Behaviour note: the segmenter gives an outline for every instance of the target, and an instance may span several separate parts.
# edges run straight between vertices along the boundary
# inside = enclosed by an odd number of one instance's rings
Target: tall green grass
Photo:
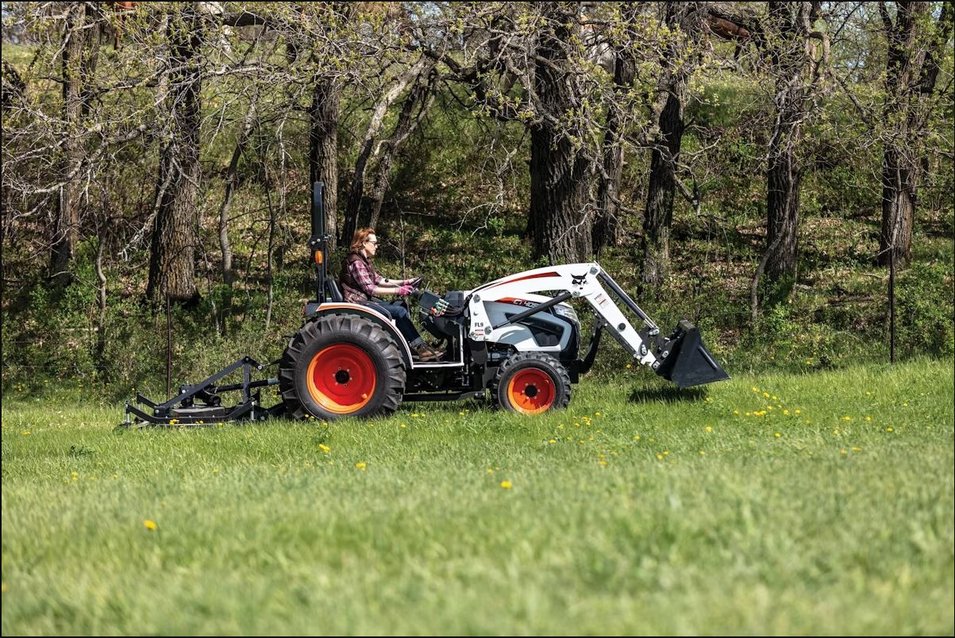
[[[374,421],[284,422],[199,429],[111,431],[122,411],[115,406],[5,400],[2,417],[2,634],[953,634],[953,372],[950,362],[919,361],[893,367],[866,366],[812,374],[741,377],[694,392],[659,386],[645,370],[622,372],[614,382],[583,379],[568,410],[531,418],[493,411],[477,403],[407,404],[393,417]]]

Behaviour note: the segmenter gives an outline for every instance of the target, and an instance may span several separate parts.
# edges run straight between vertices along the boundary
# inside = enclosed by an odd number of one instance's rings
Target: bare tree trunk
[[[417,128],[433,102],[434,64],[430,62],[422,71],[405,100],[391,136],[383,142],[375,172],[373,184],[368,196],[368,210],[367,225],[375,228],[379,221],[382,203],[390,182],[391,169],[396,155],[405,142]]]
[[[241,130],[227,170],[225,195],[219,213],[219,239],[222,256],[222,267],[223,281],[229,288],[233,285],[235,277],[232,265],[233,257],[229,235],[229,220],[228,216],[235,191],[238,185],[238,163],[246,146],[255,121],[255,98],[253,97],[243,121]]]
[[[641,288],[660,289],[666,282],[670,268],[670,236],[676,190],[676,169],[680,155],[685,127],[684,112],[688,89],[688,81],[695,63],[678,61],[686,58],[689,44],[686,40],[677,40],[669,53],[667,63],[676,65],[663,74],[660,90],[666,98],[658,117],[659,137],[651,152],[651,162],[641,244],[640,277]],[[697,39],[704,14],[698,2],[666,2],[666,23],[671,30],[679,29],[686,39]]]
[[[22,100],[26,86],[14,67],[6,60],[2,60],[2,109],[2,115],[5,120],[10,110]],[[0,219],[0,250],[6,247],[7,229],[10,219],[14,218],[12,192],[8,179],[2,179],[2,201],[0,201],[0,211],[2,211],[2,219]],[[7,299],[6,292],[6,273],[5,260],[0,259],[0,299]]]
[[[329,249],[334,251],[337,241],[338,219],[338,168],[337,163],[338,129],[341,89],[339,80],[321,76],[316,79],[313,91],[313,98],[310,110],[309,155],[310,185],[316,181],[324,181],[323,200],[326,223],[326,231],[329,236]],[[347,242],[349,238],[342,238]]]
[[[809,28],[818,10],[818,2],[769,2],[768,28],[771,34],[772,59],[776,80],[776,91],[774,99],[776,119],[768,151],[767,192],[767,256],[765,272],[769,285],[791,286],[797,275],[799,195],[801,171],[796,155],[802,136],[802,125],[808,114],[807,100],[809,93],[806,75],[810,61]]]
[[[83,143],[81,134],[83,113],[83,93],[82,79],[87,36],[86,26],[87,6],[86,2],[71,2],[67,9],[61,58],[64,119],[67,129],[63,138],[62,185],[60,189],[57,212],[52,234],[50,267],[51,277],[59,285],[67,285],[71,279],[70,269],[78,239],[79,211],[82,191],[77,174],[83,159]]]
[[[98,284],[98,313],[96,325],[96,340],[94,348],[94,361],[100,373],[104,373],[108,368],[106,360],[106,347],[107,285],[107,280],[103,266],[103,256],[106,240],[105,233],[101,231],[97,246],[97,252],[94,266]]]
[[[147,297],[153,301],[160,301],[167,297],[174,301],[194,302],[198,297],[195,276],[194,258],[197,241],[198,210],[200,103],[199,99],[201,82],[200,53],[202,38],[201,19],[195,2],[180,6],[177,13],[170,18],[167,29],[170,52],[169,92],[166,101],[170,114],[170,140],[162,150],[160,160],[159,188],[161,195],[153,229]]]
[[[622,141],[623,133],[620,122],[621,115],[615,101],[608,106],[602,147],[603,173],[598,183],[597,210],[592,229],[592,242],[594,253],[598,254],[604,246],[617,246],[622,238],[622,226],[619,219],[620,205],[619,199],[624,160],[624,151]],[[632,51],[625,47],[614,53],[614,96],[618,98],[631,88],[635,75],[635,60]],[[624,8],[626,25],[632,24],[639,10],[637,4],[629,4]]]
[[[534,89],[540,101],[541,115],[537,123],[531,126],[530,199],[528,230],[532,239],[534,258],[545,257],[552,264],[590,260],[592,256],[589,187],[593,172],[592,161],[583,149],[575,147],[570,138],[573,133],[580,141],[585,137],[581,131],[560,130],[555,122],[572,109],[580,106],[574,78],[569,73],[568,53],[565,48],[575,34],[576,17],[568,6],[560,3],[548,3],[541,11],[547,21],[542,27],[536,50],[537,61],[534,70]]]
[[[669,273],[669,250],[675,192],[675,163],[680,151],[684,126],[682,114],[683,108],[683,95],[670,92],[659,118],[661,139],[651,152],[650,170],[641,244],[641,287],[657,289],[664,285]]]
[[[382,149],[382,143],[377,142],[388,108],[393,104],[408,85],[419,77],[425,69],[433,66],[433,62],[422,56],[404,73],[396,81],[379,99],[371,116],[360,151],[356,160],[355,169],[341,226],[341,243],[348,244],[363,218],[367,219],[367,213],[363,213],[363,203],[365,199],[365,186],[366,172]]]
[[[942,52],[952,32],[952,2],[945,2],[932,39],[925,43],[925,24],[931,9],[931,2],[897,2],[897,12],[894,22],[889,15],[884,2],[880,2],[880,11],[888,44],[885,105],[883,110],[884,120],[891,128],[885,142],[883,157],[882,182],[883,189],[880,246],[877,263],[887,265],[894,259],[897,266],[906,267],[911,259],[913,229],[917,200],[917,190],[925,168],[923,150],[922,131],[928,116],[928,99],[934,91]]]

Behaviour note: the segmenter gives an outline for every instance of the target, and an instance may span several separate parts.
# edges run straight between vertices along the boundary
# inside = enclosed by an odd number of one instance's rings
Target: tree
[[[811,40],[814,34],[813,24],[819,16],[820,2],[770,2],[766,28],[769,58],[775,82],[774,108],[775,118],[768,151],[767,184],[767,246],[763,261],[768,281],[772,285],[781,284],[786,291],[796,278],[798,247],[799,193],[802,170],[798,156],[803,124],[809,115],[813,89],[820,77],[820,65],[814,58]]]
[[[641,284],[654,289],[664,285],[669,270],[670,232],[677,186],[677,171],[685,127],[684,110],[688,95],[688,82],[690,76],[699,63],[698,40],[704,17],[702,2],[666,2],[665,22],[672,35],[663,60],[664,70],[660,77],[658,89],[662,106],[656,108],[659,132],[652,149],[640,255]]]
[[[953,6],[951,2],[944,2],[938,20],[932,20],[932,2],[897,2],[895,18],[891,16],[885,2],[879,2],[879,9],[888,46],[883,114],[883,120],[888,128],[884,143],[882,175],[882,215],[878,264],[887,265],[893,258],[899,266],[907,266],[911,259],[913,229],[919,184],[925,171],[925,152],[926,128],[933,109],[932,100],[943,50],[952,34]]]
[[[583,14],[580,2],[546,2],[533,4],[451,5],[448,18],[435,29],[451,36],[441,41],[447,46],[459,41],[464,43],[459,58],[433,45],[425,46],[425,53],[444,63],[450,71],[449,77],[467,88],[473,109],[504,122],[521,122],[530,136],[530,196],[526,234],[531,239],[534,258],[554,263],[590,260],[592,256],[592,223],[596,208],[592,188],[602,163],[602,130],[599,115],[607,87],[611,87],[608,76],[594,56],[595,42],[584,41],[582,26],[591,21]]]
[[[417,60],[391,79],[383,77],[382,90],[378,91],[356,161],[346,203],[340,242],[348,244],[358,227],[370,225],[380,209],[394,152],[406,140],[419,118],[410,119],[417,103],[426,103],[432,82],[431,75],[436,63],[422,54]],[[406,97],[402,113],[391,135],[385,140],[381,136],[389,110],[409,86],[413,86]],[[367,181],[372,181],[372,194],[368,193]],[[398,128],[408,129],[404,135]]]
[[[602,151],[603,172],[598,179],[597,210],[592,229],[592,245],[596,256],[605,245],[615,246],[619,244],[622,232],[620,194],[624,162],[624,140],[627,132],[623,125],[628,115],[620,110],[627,103],[623,96],[632,89],[636,71],[636,53],[627,40],[623,39],[613,47],[613,99],[608,100]],[[620,21],[628,28],[632,28],[643,8],[639,3],[629,3],[621,9]]]
[[[68,284],[71,278],[70,269],[79,236],[80,211],[83,188],[78,175],[84,159],[84,120],[89,108],[90,93],[87,86],[89,78],[95,67],[99,45],[99,23],[95,4],[88,2],[69,2],[65,10],[66,15],[61,50],[61,78],[63,102],[63,120],[66,126],[62,140],[61,181],[55,221],[52,229],[50,263],[51,278],[60,285]]]
[[[198,194],[200,175],[199,157],[201,66],[201,51],[203,32],[202,17],[198,3],[183,3],[166,17],[166,32],[169,50],[169,60],[165,79],[166,87],[165,104],[169,114],[164,146],[161,150],[158,181],[156,191],[156,210],[152,232],[147,297],[154,302],[167,298],[175,301],[189,302],[197,300],[194,258],[197,244],[198,210]]]
[[[709,23],[712,33],[738,41],[737,57],[743,44],[752,42],[759,53],[760,67],[767,67],[774,86],[772,115],[773,123],[767,150],[766,187],[766,239],[764,251],[751,282],[751,314],[755,318],[758,312],[760,279],[766,274],[766,286],[771,292],[763,301],[775,300],[787,294],[796,280],[798,257],[799,196],[803,168],[799,154],[804,124],[812,114],[828,61],[828,36],[823,32],[815,30],[814,24],[820,17],[821,1],[808,2],[769,2],[767,16],[759,16],[752,12],[736,11],[725,5],[710,8]],[[815,42],[822,42],[822,53],[817,52]]]
[[[533,92],[537,114],[530,127],[531,141],[530,175],[531,187],[528,227],[536,256],[545,256],[550,263],[585,261],[592,256],[591,236],[592,204],[589,194],[595,158],[582,147],[588,134],[576,119],[568,117],[573,112],[584,109],[581,81],[573,68],[573,59],[581,53],[573,50],[575,40],[579,41],[578,5],[574,3],[543,2],[540,17],[540,25],[533,57],[533,83],[527,89]]]

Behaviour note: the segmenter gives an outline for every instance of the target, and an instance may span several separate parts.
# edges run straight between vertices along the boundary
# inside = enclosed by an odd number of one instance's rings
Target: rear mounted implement
[[[198,383],[181,387],[178,394],[162,403],[157,403],[137,393],[135,405],[127,401],[125,408],[125,421],[120,425],[126,427],[190,425],[194,426],[211,425],[227,421],[248,420],[261,420],[284,413],[284,402],[268,408],[262,408],[260,388],[277,384],[277,379],[252,380],[253,371],[261,371],[266,368],[249,357],[244,357]],[[223,405],[223,394],[231,397],[238,392],[241,399],[235,404],[230,406]],[[241,370],[241,382],[221,384],[221,381]]]

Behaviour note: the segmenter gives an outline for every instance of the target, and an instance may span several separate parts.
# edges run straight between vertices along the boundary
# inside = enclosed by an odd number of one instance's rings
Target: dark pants
[[[412,322],[408,311],[404,306],[397,303],[390,303],[378,301],[366,301],[362,303],[376,310],[395,321],[397,327],[404,338],[408,341],[409,345],[415,345],[417,341],[421,341],[421,337]]]

